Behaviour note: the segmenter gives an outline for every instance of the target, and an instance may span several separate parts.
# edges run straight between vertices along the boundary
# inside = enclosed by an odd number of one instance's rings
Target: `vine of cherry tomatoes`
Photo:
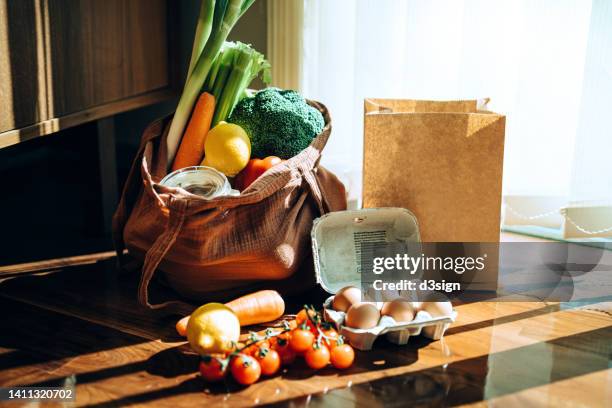
[[[305,306],[297,315],[295,321],[285,323],[284,329],[275,332],[271,329],[266,330],[265,336],[260,336],[252,332],[247,342],[244,346],[226,355],[202,356],[199,369],[203,379],[208,382],[215,382],[223,380],[229,371],[238,384],[249,385],[254,383],[262,376],[273,376],[279,371],[281,367],[291,365],[298,356],[302,356],[309,367],[316,370],[324,368],[329,364],[338,369],[347,369],[352,365],[355,357],[354,349],[344,342],[343,337],[330,325],[322,320],[320,313],[311,307]]]

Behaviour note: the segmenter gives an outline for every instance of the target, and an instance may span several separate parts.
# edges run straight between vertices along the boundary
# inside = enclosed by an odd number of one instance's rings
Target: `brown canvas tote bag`
[[[166,174],[166,135],[171,118],[160,119],[150,124],[143,134],[140,147],[127,179],[118,208],[113,219],[113,235],[119,260],[125,247],[133,258],[143,262],[138,294],[139,303],[150,308],[184,313],[194,308],[176,299],[153,305],[149,299],[149,284],[156,270],[162,271],[167,284],[184,297],[200,302],[226,298],[263,287],[274,288],[287,292],[308,288],[314,283],[314,275],[304,260],[311,259],[310,232],[314,218],[331,211],[346,209],[346,196],[344,187],[337,177],[319,165],[321,153],[331,133],[331,119],[325,105],[309,100],[311,105],[320,110],[324,117],[326,125],[321,133],[299,154],[275,166],[236,197],[221,197],[208,200],[180,189],[162,186],[158,183]],[[303,274],[296,273],[302,265]]]

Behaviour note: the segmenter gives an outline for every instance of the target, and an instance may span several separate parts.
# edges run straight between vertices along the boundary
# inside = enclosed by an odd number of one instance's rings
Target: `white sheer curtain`
[[[609,205],[612,200],[612,7],[612,0],[350,0],[305,0],[301,89],[307,97],[323,101],[331,109],[334,131],[322,162],[341,175],[349,185],[352,200],[360,198],[362,149],[363,99],[367,97],[389,98],[456,99],[491,97],[490,109],[507,115],[504,189],[505,195],[559,197],[547,204],[587,202]],[[610,220],[599,219],[588,228],[600,228],[607,220],[612,227],[612,211]],[[558,208],[537,207],[534,211],[552,211],[559,219]]]

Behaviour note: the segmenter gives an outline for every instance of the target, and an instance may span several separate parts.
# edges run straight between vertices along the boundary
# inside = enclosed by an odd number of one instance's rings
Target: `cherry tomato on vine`
[[[256,344],[253,344],[241,350],[241,353],[252,356],[253,355],[257,352],[258,348]]]
[[[345,369],[350,367],[353,363],[355,356],[354,350],[350,345],[346,344],[341,344],[336,346],[331,349],[331,354],[330,358],[333,366],[338,369]]]
[[[269,341],[267,340],[263,340],[261,341],[253,344],[242,350],[242,353],[253,356],[255,356],[260,349],[263,348],[269,349],[271,346]]]
[[[326,345],[321,344],[319,347],[313,347],[305,353],[305,360],[307,365],[311,368],[316,369],[320,369],[326,366],[330,361],[330,352]]]
[[[308,351],[312,347],[314,340],[315,336],[311,331],[302,329],[297,329],[292,332],[290,337],[289,344],[292,350],[298,353],[302,353]]]
[[[314,321],[316,322],[319,318],[317,314],[314,310],[308,309],[303,309],[298,312],[295,322],[296,322],[297,328],[303,328],[304,323],[309,331],[310,330],[314,335],[318,334],[317,326],[312,322]]]
[[[283,366],[289,365],[294,362],[296,357],[296,353],[290,348],[288,338],[281,338],[282,334],[276,341],[273,346],[273,349],[277,351],[279,355],[281,362]]]
[[[315,320],[316,312],[313,310],[308,309],[308,310],[304,308],[300,310],[296,316],[296,321],[299,326],[301,324],[308,320],[312,319]],[[309,318],[310,315],[310,319]]]
[[[261,374],[261,367],[257,360],[251,356],[240,354],[231,360],[230,367],[232,375],[237,382],[243,385],[249,385],[255,383],[259,378]]]
[[[323,339],[324,343],[331,349],[337,346],[337,341],[339,337],[338,333],[335,329],[331,327],[327,328],[322,327],[320,330],[323,335],[325,336]]]
[[[209,382],[216,382],[221,380],[225,377],[227,370],[227,364],[222,364],[220,359],[216,357],[208,356],[203,356],[199,365],[199,370],[203,379]]]
[[[283,332],[276,336],[272,337],[267,340],[270,346],[270,348],[276,349],[276,347],[279,342],[279,341],[284,344],[288,343],[288,341],[290,337],[290,332],[286,331],[288,332]]]
[[[281,359],[279,353],[275,350],[268,348],[259,348],[259,350],[255,353],[254,358],[259,362],[261,369],[261,374],[269,376],[273,375],[279,370],[281,363]]]
[[[303,323],[303,322],[307,320],[307,318],[306,309],[302,309],[297,313],[295,321],[299,325]]]

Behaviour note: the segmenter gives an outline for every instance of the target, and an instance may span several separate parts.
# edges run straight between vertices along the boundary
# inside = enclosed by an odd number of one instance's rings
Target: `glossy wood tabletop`
[[[0,307],[3,312],[0,336],[0,386],[76,386],[77,406],[105,406],[142,405],[169,407],[196,406],[250,406],[260,404],[331,406],[442,406],[467,404],[501,406],[612,406],[612,307],[605,302],[572,309],[569,305],[535,302],[483,302],[457,305],[458,319],[439,342],[418,337],[412,338],[407,346],[395,346],[380,338],[370,352],[358,352],[354,366],[343,373],[328,367],[316,373],[299,362],[274,377],[262,380],[246,389],[230,381],[212,386],[204,383],[197,373],[198,359],[174,332],[175,317],[156,316],[138,307],[135,301],[136,273],[119,274],[114,268],[114,259],[103,258],[96,263],[74,266],[59,265],[60,271],[47,274],[39,267],[36,275],[11,277],[0,283]],[[319,304],[325,295],[315,289],[300,298],[288,299],[289,313],[305,302]],[[21,406],[11,401],[7,406]]]

